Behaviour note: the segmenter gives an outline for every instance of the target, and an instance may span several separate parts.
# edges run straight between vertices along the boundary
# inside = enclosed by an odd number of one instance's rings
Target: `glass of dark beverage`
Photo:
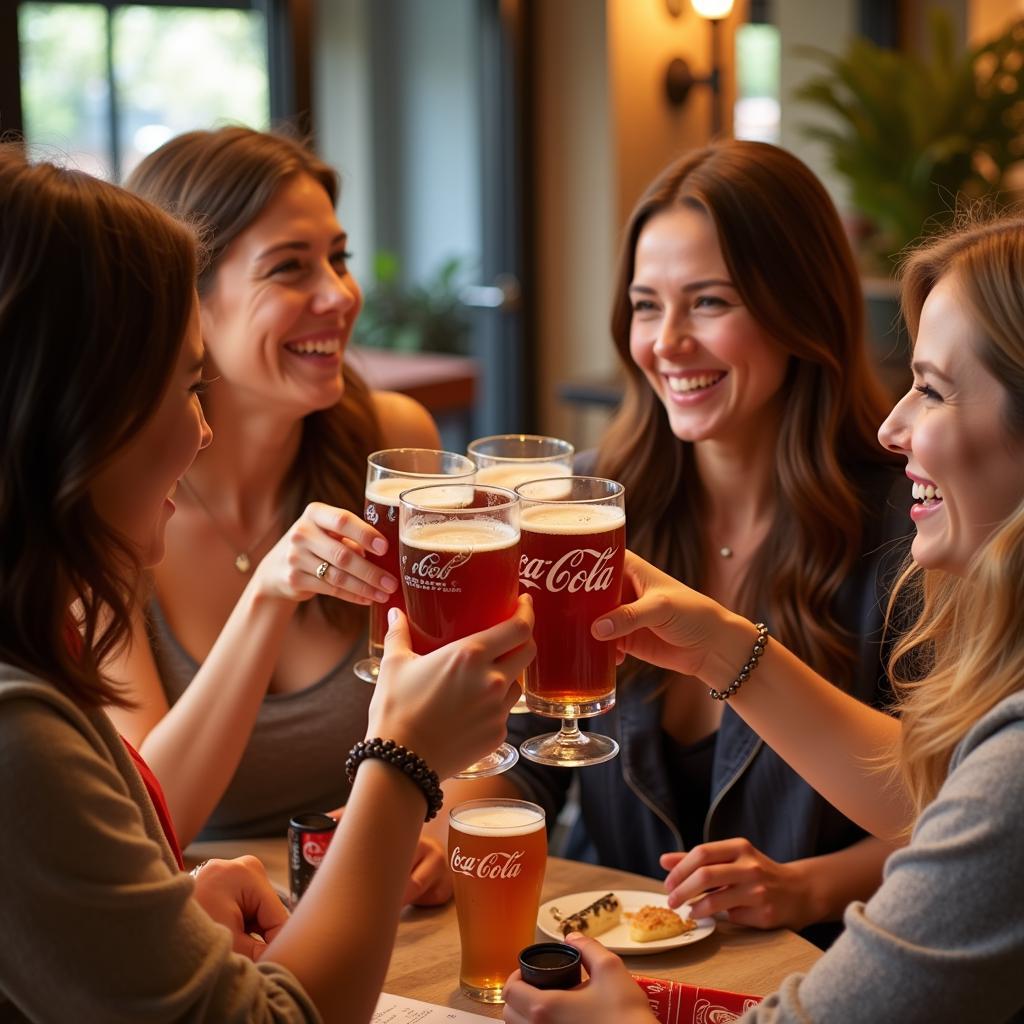
[[[414,651],[426,655],[444,645],[495,625],[510,617],[516,609],[519,590],[519,497],[505,488],[454,482],[405,490],[400,497],[400,574]],[[519,758],[515,748],[504,742],[494,753],[472,765],[454,777],[473,778],[498,774],[512,767]]]
[[[575,449],[571,442],[548,436],[521,434],[503,434],[479,438],[468,444],[467,453],[477,466],[477,482],[505,487],[513,490],[521,483],[545,477],[566,477],[572,474]],[[512,714],[529,713],[524,694],[511,710]]]
[[[534,598],[536,657],[526,671],[526,703],[532,712],[562,720],[561,731],[532,738],[519,747],[526,758],[547,765],[576,767],[606,762],[618,753],[618,744],[611,738],[579,729],[578,720],[603,714],[615,704],[616,652],[615,643],[593,639],[591,623],[620,605],[625,548],[624,488],[617,482],[600,478],[578,476],[530,481],[516,488],[521,500],[520,586]]]
[[[476,466],[466,457],[452,452],[409,448],[396,448],[376,452],[368,456],[363,519],[378,530],[388,540],[388,551],[383,555],[366,552],[367,559],[400,580],[399,553],[399,495],[402,491],[442,479],[473,481]],[[376,683],[387,627],[387,615],[392,607],[405,608],[400,586],[385,603],[374,602],[370,605],[369,656],[355,663],[354,672],[362,681]]]

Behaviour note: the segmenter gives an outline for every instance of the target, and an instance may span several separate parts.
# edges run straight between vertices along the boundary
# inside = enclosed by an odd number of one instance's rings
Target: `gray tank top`
[[[374,688],[355,677],[351,666],[366,653],[367,639],[365,633],[354,643],[351,654],[320,680],[297,692],[265,695],[249,741],[233,778],[198,839],[221,840],[283,835],[293,814],[331,810],[347,802],[350,789],[343,765],[350,747],[365,737],[368,707]],[[168,703],[173,706],[200,668],[172,633],[156,599],[152,599],[147,610],[155,660]]]

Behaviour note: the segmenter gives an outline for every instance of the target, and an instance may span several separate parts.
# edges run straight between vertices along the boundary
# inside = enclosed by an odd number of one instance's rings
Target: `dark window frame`
[[[60,0],[64,3],[97,5],[107,10],[107,68],[112,171],[116,180],[120,180],[120,147],[118,135],[118,113],[112,56],[111,15],[118,9],[135,6],[255,10],[263,12],[267,28],[267,65],[271,124],[289,122],[303,134],[309,134],[312,124],[312,78],[311,61],[312,17],[311,0]],[[21,90],[21,69],[18,24],[18,12],[23,0],[0,5],[0,137],[23,135],[24,123]]]

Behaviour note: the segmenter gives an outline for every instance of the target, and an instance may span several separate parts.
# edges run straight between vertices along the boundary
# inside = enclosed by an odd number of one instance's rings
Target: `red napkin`
[[[662,1024],[727,1024],[738,1019],[745,1011],[762,1001],[762,996],[750,995],[641,976],[633,975],[647,997],[651,1010]]]

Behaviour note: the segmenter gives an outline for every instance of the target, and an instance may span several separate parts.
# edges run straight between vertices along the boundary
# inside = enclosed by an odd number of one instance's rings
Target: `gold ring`
[[[330,567],[330,563],[327,561],[322,561],[316,569],[316,575],[319,580],[323,580],[327,572]]]

